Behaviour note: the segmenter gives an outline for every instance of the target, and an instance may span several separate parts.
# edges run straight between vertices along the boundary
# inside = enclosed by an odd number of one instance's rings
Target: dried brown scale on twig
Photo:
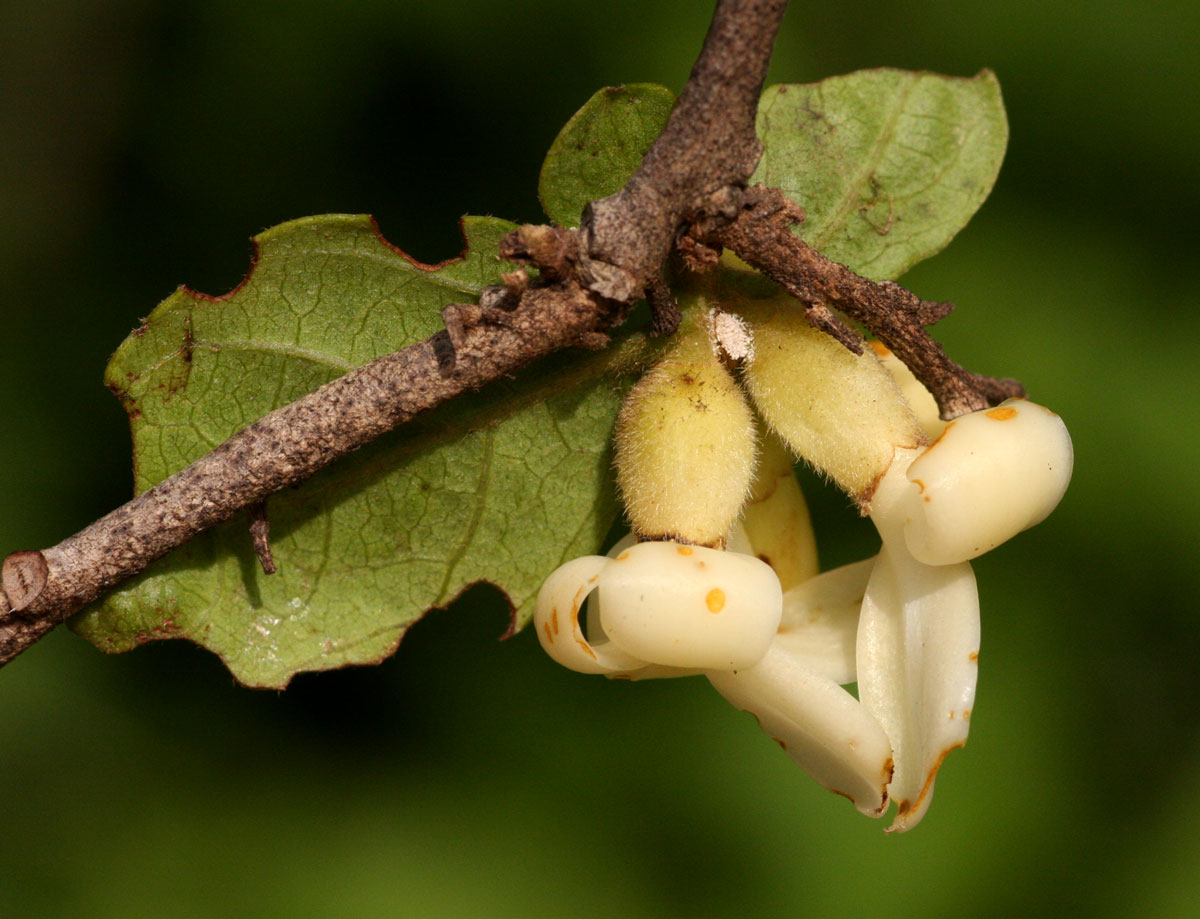
[[[13,613],[9,595],[0,591],[0,664],[4,664],[79,609],[175,547],[281,489],[303,482],[324,466],[417,415],[463,393],[509,375],[537,359],[568,346],[598,347],[607,342],[606,333],[661,273],[666,254],[685,217],[701,212],[735,215],[761,150],[753,128],[757,102],[786,0],[721,0],[699,59],[667,127],[630,183],[632,190],[597,203],[583,232],[526,226],[505,239],[502,255],[538,268],[536,282],[519,272],[505,277],[505,284],[485,290],[478,304],[457,304],[444,311],[446,328],[426,340],[367,364],[251,424],[196,462],[53,548],[10,556],[3,584],[20,594],[21,613]]]
[[[699,223],[695,232],[707,243],[726,247],[802,301],[812,324],[832,335],[857,354],[862,352],[861,338],[833,315],[830,306],[861,323],[887,345],[913,372],[937,400],[942,418],[948,420],[1026,393],[1018,381],[1007,379],[996,379],[970,372],[951,360],[923,327],[949,314],[953,304],[922,300],[894,281],[874,282],[827,258],[794,235],[791,229],[803,213],[778,190],[758,185],[747,193],[746,206],[734,221]]]
[[[270,575],[276,573],[277,569],[271,548],[270,539],[270,527],[266,500],[250,506],[249,510],[250,518],[250,531],[253,549],[265,574]]]

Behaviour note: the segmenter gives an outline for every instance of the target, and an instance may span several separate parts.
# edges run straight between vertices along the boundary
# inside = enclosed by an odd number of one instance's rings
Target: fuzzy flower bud
[[[640,540],[669,540],[718,548],[739,514],[749,489],[755,456],[753,417],[739,386],[714,353],[705,331],[684,332],[680,347],[644,375],[629,393],[620,411],[615,434],[615,459],[617,479],[632,528]]]
[[[921,428],[894,381],[869,348],[857,356],[829,336],[811,327],[795,301],[783,300],[747,302],[744,314],[754,332],[754,358],[744,366],[744,382],[756,407],[773,430],[795,452],[832,477],[839,486],[863,505],[869,503],[871,491],[891,465],[896,447],[917,447],[926,441]]]

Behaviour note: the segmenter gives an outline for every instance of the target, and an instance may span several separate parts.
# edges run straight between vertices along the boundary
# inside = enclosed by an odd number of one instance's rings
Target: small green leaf
[[[806,209],[807,220],[796,229],[800,236],[822,253],[874,279],[894,278],[947,245],[987,197],[997,176],[1007,141],[1007,125],[998,82],[990,71],[965,79],[887,69],[861,71],[811,84],[778,85],[767,89],[760,103],[757,128],[766,149],[752,181],[779,187]]]
[[[264,575],[252,551],[246,517],[236,518],[184,545],[75,619],[73,628],[105,650],[120,651],[160,638],[186,637],[218,653],[237,678],[250,686],[283,687],[294,673],[376,661],[392,653],[407,627],[431,607],[444,606],[473,582],[491,581],[507,593],[514,608],[514,629],[524,624],[542,579],[563,560],[596,550],[618,511],[611,489],[609,440],[623,385],[611,369],[637,352],[641,338],[632,335],[625,345],[581,357],[578,353],[552,358],[522,374],[429,412],[325,470],[300,487],[271,497],[268,507],[277,574]],[[257,256],[249,277],[232,294],[214,299],[182,289],[164,301],[115,353],[106,377],[129,413],[133,435],[136,490],[142,491],[194,460],[255,419],[380,355],[419,341],[441,328],[440,307],[473,299],[508,266],[496,259],[498,240],[513,225],[491,218],[465,218],[463,227],[468,249],[463,258],[432,267],[417,264],[383,240],[370,217],[324,216],[286,223],[257,236]]]
[[[631,84],[600,90],[570,119],[553,142],[543,164],[539,181],[539,195],[544,211],[553,222],[564,227],[578,227],[583,207],[589,202],[610,195],[621,189],[640,164],[647,151],[663,129],[676,98],[668,88],[654,84]]]

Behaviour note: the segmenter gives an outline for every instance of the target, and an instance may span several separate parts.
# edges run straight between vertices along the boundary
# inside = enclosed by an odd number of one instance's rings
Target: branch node
[[[634,275],[620,267],[598,259],[582,258],[578,267],[580,280],[591,291],[604,299],[627,303],[633,303],[643,295],[644,290]]]
[[[699,223],[693,222],[682,228],[676,236],[675,248],[687,269],[698,274],[706,273],[719,263],[722,249],[705,243],[702,238],[707,231],[702,231]]]

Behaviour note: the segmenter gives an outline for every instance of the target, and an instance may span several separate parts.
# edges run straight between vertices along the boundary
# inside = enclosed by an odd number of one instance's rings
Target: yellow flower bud
[[[627,396],[618,418],[615,435],[615,458],[617,478],[631,525],[639,540],[670,540],[718,548],[737,518],[749,489],[755,454],[753,417],[739,386],[714,353],[704,328],[694,328],[680,333],[684,338],[673,352],[644,375]]]
[[[798,304],[789,298],[739,303],[754,335],[754,354],[744,367],[745,384],[757,409],[775,432],[795,452],[832,477],[838,485],[865,507],[875,486],[891,464],[896,447],[915,447],[926,442],[921,428],[894,381],[869,348],[857,356],[828,335],[811,327]]]

